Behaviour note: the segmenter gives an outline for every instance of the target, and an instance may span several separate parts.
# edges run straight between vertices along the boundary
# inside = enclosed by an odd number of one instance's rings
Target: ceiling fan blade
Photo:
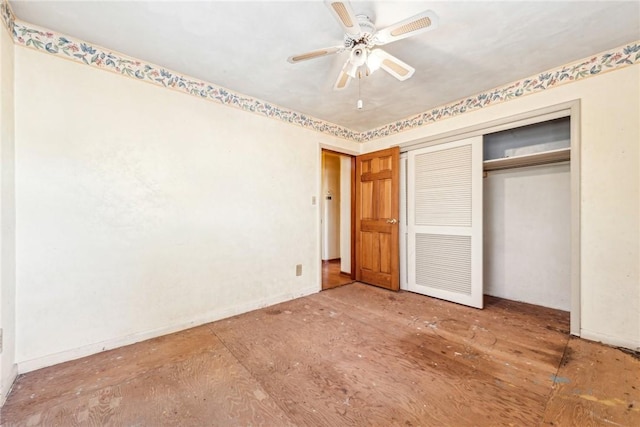
[[[358,21],[349,1],[325,0],[325,4],[347,34],[357,36],[361,31]]]
[[[307,60],[329,55],[341,52],[345,48],[342,46],[333,47],[325,48],[301,54],[293,55],[288,58],[288,62],[292,63],[296,63]]]
[[[437,28],[438,24],[438,17],[432,10],[427,10],[378,31],[374,37],[375,44],[380,45],[386,44],[412,36]]]
[[[376,63],[380,67],[399,80],[402,81],[406,80],[414,74],[415,69],[404,62],[393,56],[381,49],[374,49],[369,56],[371,58],[370,63]]]
[[[352,65],[350,60],[347,61],[340,72],[336,81],[334,85],[334,90],[338,90],[345,89],[348,85],[352,77],[355,77],[355,73],[357,66]]]

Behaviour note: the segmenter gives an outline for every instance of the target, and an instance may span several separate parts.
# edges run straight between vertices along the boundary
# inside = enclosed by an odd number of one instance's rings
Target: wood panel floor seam
[[[243,367],[249,374],[261,387],[266,393],[268,397],[272,399],[274,403],[282,412],[286,414],[286,408],[283,408],[281,402],[275,397],[270,394],[267,387],[263,383],[252,371],[249,366],[246,366],[237,356],[233,351],[226,343],[224,339],[218,335],[212,327],[213,323],[210,323],[206,325],[211,332],[222,344],[233,357],[239,365]]]
[[[542,420],[541,418],[539,425],[543,426],[544,420],[544,414],[546,414],[548,406],[552,399],[555,393],[556,389],[556,379],[561,378],[560,372],[561,368],[565,362],[567,354],[569,347],[569,342],[571,338],[569,334],[567,334],[566,343],[563,351],[562,356],[555,372],[552,377],[553,379],[553,383],[548,393],[544,408]]]

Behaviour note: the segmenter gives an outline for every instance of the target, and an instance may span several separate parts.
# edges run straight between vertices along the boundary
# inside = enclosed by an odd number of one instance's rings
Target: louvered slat
[[[424,234],[416,234],[416,284],[467,295],[471,295],[471,236],[459,236]]]
[[[472,151],[470,144],[440,151],[422,154],[415,157],[415,225],[442,226],[471,226],[472,213],[471,209],[472,205],[471,181],[472,177],[470,168]]]

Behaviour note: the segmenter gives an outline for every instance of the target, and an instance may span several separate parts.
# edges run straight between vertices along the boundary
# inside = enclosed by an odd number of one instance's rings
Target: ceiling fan
[[[334,85],[334,89],[339,90],[347,87],[351,78],[361,78],[363,74],[368,75],[381,68],[402,82],[410,77],[416,72],[414,68],[383,50],[377,47],[428,31],[437,27],[438,19],[437,15],[429,9],[380,30],[376,30],[375,26],[368,16],[355,14],[349,1],[325,0],[324,2],[345,32],[343,45],[316,50],[301,54],[290,56],[287,61],[294,63],[338,53],[350,50],[350,55],[343,67]]]

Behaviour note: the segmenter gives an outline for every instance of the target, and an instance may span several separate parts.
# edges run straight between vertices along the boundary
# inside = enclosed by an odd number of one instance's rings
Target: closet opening
[[[482,295],[499,297],[570,312],[570,333],[580,337],[580,102],[575,100],[401,144],[400,239],[400,288],[482,309]],[[470,232],[465,231],[466,225],[473,225]],[[479,223],[481,232],[473,231]]]
[[[570,312],[571,308],[571,181],[570,158],[570,117],[564,117],[553,120],[483,135],[484,168],[483,191],[483,274],[484,294]]]

